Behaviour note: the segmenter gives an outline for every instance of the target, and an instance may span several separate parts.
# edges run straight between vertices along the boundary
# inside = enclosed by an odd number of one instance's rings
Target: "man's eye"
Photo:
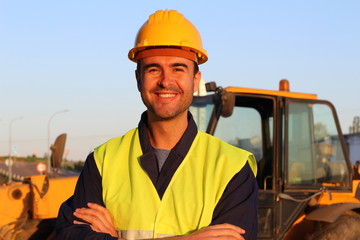
[[[177,72],[183,72],[185,70],[182,68],[174,68],[174,71]]]
[[[147,71],[147,72],[152,73],[154,73],[160,71],[156,68],[149,68]]]

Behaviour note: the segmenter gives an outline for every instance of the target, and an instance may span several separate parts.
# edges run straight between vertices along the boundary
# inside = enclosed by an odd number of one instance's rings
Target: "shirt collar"
[[[187,116],[188,122],[188,126],[183,135],[179,141],[174,147],[171,151],[175,151],[183,158],[185,157],[192,144],[192,143],[196,136],[198,130],[195,122],[191,113],[189,111]],[[144,154],[153,151],[147,131],[147,111],[146,111],[142,113],[140,121],[138,125],[140,142],[143,153]]]

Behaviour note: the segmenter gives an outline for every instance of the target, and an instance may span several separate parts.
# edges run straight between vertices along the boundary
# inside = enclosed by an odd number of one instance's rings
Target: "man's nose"
[[[168,70],[164,70],[162,74],[158,84],[161,86],[165,87],[165,88],[169,86],[173,85],[174,81],[174,79],[171,73],[172,72]]]

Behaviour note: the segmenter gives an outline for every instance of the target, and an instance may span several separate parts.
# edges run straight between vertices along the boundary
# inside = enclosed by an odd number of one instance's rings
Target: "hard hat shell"
[[[198,64],[202,64],[208,60],[207,51],[202,46],[202,42],[200,34],[194,25],[181,14],[175,10],[157,10],[154,14],[150,15],[148,21],[144,23],[138,32],[135,41],[135,46],[129,52],[128,56],[131,61],[137,62],[136,54],[141,51],[150,48],[155,48],[159,47],[166,48],[180,48],[192,51],[197,55],[198,60]]]

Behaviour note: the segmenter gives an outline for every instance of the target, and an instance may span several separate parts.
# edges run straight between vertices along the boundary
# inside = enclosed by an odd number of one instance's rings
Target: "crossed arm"
[[[118,237],[117,231],[113,225],[111,217],[109,211],[105,208],[97,204],[93,203],[87,203],[88,208],[79,208],[74,211],[74,216],[87,222],[85,223],[74,219],[74,224],[87,224],[93,231],[98,232],[110,234],[113,237]],[[223,240],[227,239],[232,240],[244,240],[243,236],[240,235],[245,233],[245,231],[237,226],[229,224],[218,224],[201,229],[187,236],[168,238],[166,239],[173,240],[202,240],[200,239],[209,240],[214,239],[219,240]]]

